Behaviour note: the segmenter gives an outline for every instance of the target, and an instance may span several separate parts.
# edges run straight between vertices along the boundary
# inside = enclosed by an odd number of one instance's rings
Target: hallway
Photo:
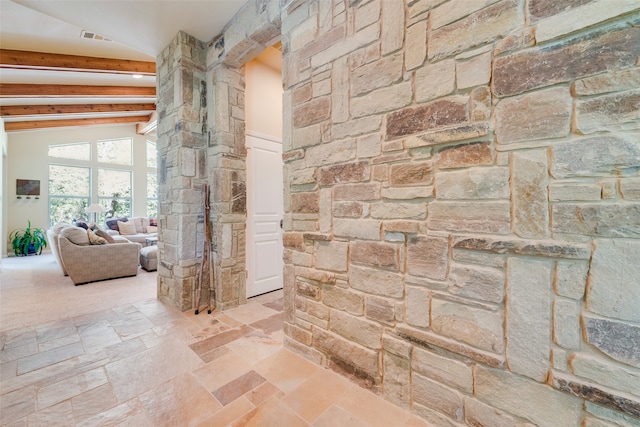
[[[425,422],[331,371],[316,365],[283,348],[282,313],[282,290],[254,298],[246,305],[211,315],[180,312],[152,298],[65,318],[62,312],[56,321],[1,331],[0,410],[2,426],[94,426],[117,425],[150,426],[391,426],[427,426]],[[18,271],[7,268],[3,263],[1,297],[6,298],[6,286],[16,287]],[[44,281],[51,265],[39,257],[35,270],[28,273]],[[94,287],[105,287],[119,284],[114,280],[77,287],[70,286],[79,293]]]

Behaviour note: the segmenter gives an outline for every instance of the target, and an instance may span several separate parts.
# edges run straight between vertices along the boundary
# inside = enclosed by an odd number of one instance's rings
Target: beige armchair
[[[59,255],[64,269],[75,285],[96,281],[137,275],[141,245],[137,243],[125,243],[98,245],[77,245],[65,237],[59,235],[58,240]]]

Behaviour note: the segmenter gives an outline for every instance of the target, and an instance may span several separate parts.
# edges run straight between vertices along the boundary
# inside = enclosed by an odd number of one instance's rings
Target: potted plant
[[[45,231],[40,228],[31,228],[30,220],[28,220],[28,227],[25,229],[15,230],[10,233],[9,240],[11,241],[12,247],[16,256],[27,256],[31,254],[35,254],[40,255],[42,251],[47,245],[46,236]]]

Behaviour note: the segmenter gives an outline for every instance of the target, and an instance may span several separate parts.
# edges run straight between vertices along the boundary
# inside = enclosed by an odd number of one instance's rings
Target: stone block
[[[517,152],[512,155],[512,169],[511,183],[513,191],[512,200],[514,211],[513,220],[514,230],[517,235],[524,238],[546,238],[549,233],[548,175],[547,152],[543,150],[532,150],[523,152]]]
[[[487,267],[499,268],[500,269],[504,267],[506,262],[502,256],[494,254],[455,249],[453,251],[453,260],[463,263],[470,263]]]
[[[367,158],[379,156],[381,152],[381,138],[379,134],[373,134],[367,136],[361,137],[357,139],[357,152],[358,158]]]
[[[505,0],[487,7],[454,22],[432,31],[429,38],[428,53],[429,60],[438,60],[461,52],[471,47],[479,46],[493,41],[508,34],[519,25],[524,24],[524,17],[520,10],[520,6],[518,0]],[[473,2],[471,7],[475,7],[479,2]]]
[[[582,134],[589,134],[604,131],[609,131],[617,129],[636,129],[640,128],[640,90],[630,90],[628,91],[615,93],[578,101],[575,108],[575,115],[574,130]]]
[[[421,277],[427,277],[432,279],[441,280],[446,279],[448,268],[448,257],[449,247],[447,239],[438,237],[418,236],[409,240],[407,247],[407,272],[411,275]]]
[[[431,330],[436,333],[466,343],[479,349],[499,354],[504,351],[504,341],[503,320],[501,314],[452,302],[433,298],[432,303],[432,315]]]
[[[499,144],[506,145],[526,141],[562,137],[569,134],[572,108],[572,100],[568,90],[564,88],[552,88],[527,94],[520,97],[503,100],[499,102],[495,108],[496,127],[495,131]]]
[[[303,193],[291,193],[291,202],[290,208],[292,213],[319,213],[319,192],[305,192]]]
[[[411,104],[413,97],[413,91],[411,82],[404,82],[398,84],[387,86],[373,91],[359,97],[351,98],[350,103],[350,112],[352,117],[357,118],[385,113],[403,108]]]
[[[487,52],[465,61],[456,61],[456,84],[458,89],[466,89],[477,86],[490,84],[491,72],[492,56],[491,52]]]
[[[553,306],[553,333],[554,341],[557,345],[566,349],[575,349],[579,348],[581,342],[580,321],[580,310],[581,306],[578,302],[569,300],[556,299]]]
[[[579,425],[582,404],[581,400],[567,394],[555,390],[547,385],[536,382],[524,377],[505,371],[488,368],[478,365],[474,372],[474,388],[476,398],[485,403],[525,419],[540,427],[550,427]]]
[[[319,205],[319,211],[320,217],[318,223],[320,233],[330,233],[332,226],[332,213],[333,207],[332,192],[330,188],[323,188],[320,190]]]
[[[426,132],[420,135],[405,140],[405,148],[415,148],[441,144],[477,138],[488,134],[489,125],[486,123],[471,124],[465,123],[464,124]]]
[[[640,427],[640,422],[637,417],[633,417],[625,414],[587,401],[585,404],[585,409],[588,414],[593,414],[599,418],[598,423],[591,425],[587,423],[584,427],[609,427],[610,425],[630,427]],[[599,421],[604,420],[606,421]]]
[[[539,22],[536,31],[536,41],[539,43],[554,39],[597,24],[630,12],[639,10],[640,8],[636,2],[632,0],[621,0],[612,2],[607,0],[596,0],[579,6],[574,9],[566,10]]]
[[[456,71],[455,73],[456,65],[454,59],[450,59],[431,64],[427,64],[416,70],[415,76],[416,96],[416,102],[421,103],[427,102],[453,93],[455,89]]]
[[[314,263],[316,268],[338,272],[347,272],[347,264],[349,244],[345,242],[332,241],[328,242],[320,241],[316,241],[314,247]]]
[[[321,67],[360,48],[368,45],[376,41],[380,40],[380,25],[370,25],[357,32],[351,36],[343,39],[333,44],[330,48],[323,50],[316,54],[311,59],[311,67],[316,68]]]
[[[387,269],[398,270],[400,258],[399,247],[400,246],[381,242],[360,242],[356,241],[351,243],[350,250],[350,259],[352,263],[373,267],[378,267]]]
[[[381,7],[380,0],[374,0],[368,3],[358,5],[360,6],[355,10],[355,20],[354,24],[356,30],[359,30],[378,21],[380,17]]]
[[[588,39],[576,38],[540,48],[531,49],[494,59],[493,69],[493,84],[494,94],[499,97],[514,95],[537,88],[548,86],[581,78],[604,71],[627,68],[636,64],[636,59],[640,53],[640,28],[629,28],[592,34]],[[514,75],[521,76],[517,79],[513,79]],[[603,50],[604,45],[608,49]]]
[[[322,302],[328,306],[354,315],[361,316],[364,312],[364,297],[360,294],[347,289],[334,286],[326,286],[323,291],[322,298]]]
[[[535,43],[535,28],[531,27],[518,31],[516,31],[495,43],[494,56],[497,56],[506,53],[523,49],[523,48],[533,46]]]
[[[589,287],[587,293],[587,308],[592,312],[610,318],[640,323],[640,280],[640,242],[617,240],[603,240],[599,239],[594,241],[594,250],[589,271]]]
[[[521,426],[524,427],[534,427],[533,425],[495,408],[484,404],[478,400],[468,397],[464,397],[465,417],[465,421],[467,425],[478,426],[505,427]]]
[[[341,219],[335,218],[333,222],[334,224],[334,236],[347,238],[367,240],[380,240],[381,236],[381,221],[375,220]]]
[[[363,203],[359,202],[335,202],[333,205],[333,215],[336,217],[358,218],[363,215]]]
[[[310,283],[303,280],[296,280],[296,295],[304,297],[309,298],[316,301],[320,301],[322,297],[322,289],[319,285],[315,283]]]
[[[493,163],[493,156],[490,142],[478,142],[445,147],[438,151],[437,165],[439,169],[459,168],[472,166],[489,165]]]
[[[402,48],[404,39],[405,18],[404,7],[399,7],[398,3],[386,1],[382,1],[382,18],[381,23],[382,33],[384,36],[381,41],[381,54],[385,56],[392,52]]]
[[[376,200],[380,198],[380,183],[358,183],[356,184],[343,184],[335,185],[333,190],[334,200],[337,201],[363,201]]]
[[[435,178],[435,187],[437,199],[509,199],[510,194],[509,185],[509,172],[508,168],[496,167],[490,168],[476,167],[457,171],[439,172]]]
[[[379,322],[387,324],[393,324],[395,317],[395,305],[394,301],[384,298],[372,296],[367,296],[365,300],[365,313],[367,318]]]
[[[552,325],[551,320],[551,288],[552,272],[550,262],[517,258],[509,258],[507,262],[507,283],[506,322],[507,360],[511,371],[527,376],[537,381],[543,382],[546,377],[550,367],[550,346]]]
[[[376,61],[362,66],[352,71],[350,76],[351,92],[351,97],[355,97],[374,90],[390,86],[402,78],[403,68],[403,60],[401,54],[394,54],[380,59]]]
[[[405,319],[406,323],[413,326],[425,328],[429,327],[430,311],[430,293],[428,289],[422,287],[418,287],[406,286],[405,309]]]
[[[405,66],[406,70],[412,70],[421,66],[425,62],[427,51],[427,20],[423,20],[412,25],[406,29],[406,39]]]
[[[429,186],[430,187],[410,187],[388,188],[383,188],[381,193],[382,199],[403,200],[426,199],[433,197],[433,187]]]
[[[321,130],[319,125],[313,125],[308,127],[297,129],[293,129],[292,136],[291,146],[295,149],[320,144],[322,141]]]
[[[306,248],[303,237],[303,233],[287,232],[283,234],[283,246],[286,248],[295,249],[303,252]]]
[[[510,206],[509,202],[496,201],[492,202],[476,201],[436,201],[430,203],[428,208],[427,225],[432,230],[464,231],[485,233],[508,234],[510,231]]]
[[[504,297],[505,278],[503,272],[493,268],[459,264],[460,263],[453,263],[449,275],[449,292],[455,295],[500,304]]]
[[[473,380],[472,367],[465,363],[452,359],[438,355],[429,351],[418,348],[414,348],[411,355],[411,367],[413,371],[438,382],[457,389],[465,393],[471,394],[473,390]]]
[[[574,82],[572,86],[572,95],[577,96],[586,96],[612,92],[618,92],[633,89],[640,87],[640,68],[632,68],[621,70],[614,70],[594,76],[587,77]]]
[[[378,324],[362,318],[354,317],[353,315],[345,313],[339,310],[331,310],[330,319],[330,330],[351,341],[372,349],[382,349],[382,336],[383,328]]]
[[[414,402],[416,402],[441,412],[451,418],[457,421],[462,421],[463,417],[463,398],[458,392],[447,387],[439,383],[413,372],[411,376],[412,395]]]
[[[463,0],[453,0],[439,6],[436,4],[431,5],[432,9],[430,19],[432,29],[436,29],[456,21],[490,5],[497,2],[499,0],[478,0],[471,2]],[[443,3],[441,0],[436,3]]]
[[[358,162],[352,162],[344,164],[333,165],[321,168],[318,171],[318,185],[331,185],[341,183],[368,181],[370,176],[369,162],[363,161]]]
[[[391,175],[390,184],[393,186],[404,186],[409,185],[413,186],[418,185],[430,185],[433,181],[433,164],[430,160],[426,162],[414,163],[404,163],[391,165]]]
[[[416,107],[407,108],[399,111],[390,113],[386,115],[386,133],[385,138],[389,139],[406,136],[423,132],[435,128],[459,124],[468,121],[468,97],[458,95],[437,100],[427,104]]]
[[[640,396],[640,370],[629,367],[623,367],[592,355],[581,353],[576,353],[570,360],[570,365],[573,373],[579,377],[585,378],[591,380],[600,385],[631,394],[635,396]]]
[[[426,204],[422,203],[401,203],[396,202],[392,203],[375,203],[371,205],[371,217],[377,219],[397,219],[418,220],[422,220],[426,218],[426,213],[427,211]]]
[[[577,300],[581,300],[584,295],[589,265],[587,262],[573,261],[557,260],[556,273],[555,292],[559,295]]]
[[[411,373],[408,359],[399,357],[397,355],[387,352],[383,352],[383,394],[385,399],[398,406],[408,409],[410,404],[411,392]]]
[[[366,348],[342,338],[338,335],[318,328],[314,328],[313,337],[316,348],[325,353],[329,358],[334,359],[334,358],[350,367],[355,371],[362,374],[373,381],[379,379],[379,361],[378,352]]]
[[[551,172],[554,177],[559,179],[566,178],[604,176],[619,176],[630,172],[640,167],[640,133],[629,133],[627,134],[607,134],[574,141],[560,143],[552,146],[552,157]]]
[[[598,237],[627,237],[636,238],[640,237],[640,204],[636,203],[620,204],[574,203],[553,204],[552,211],[553,232],[559,233],[577,234]]]
[[[600,200],[601,196],[601,187],[595,184],[571,183],[564,183],[560,184],[554,184],[549,186],[549,201],[589,201]]]
[[[303,104],[294,107],[293,114],[293,124],[294,128],[300,128],[321,122],[321,121],[329,119],[331,112],[331,108],[330,97],[323,97],[315,98]]]
[[[356,148],[355,140],[348,140],[336,141],[310,147],[306,150],[305,161],[307,167],[320,166],[347,162],[355,158]]]
[[[580,380],[574,376],[568,376],[554,371],[551,380],[554,388],[564,392],[592,402],[612,408],[624,414],[628,414],[637,418],[640,418],[640,405],[637,400],[630,399],[620,393],[613,392],[612,389],[595,384],[591,381],[587,382]]]
[[[289,173],[289,183],[293,186],[300,186],[312,184],[316,183],[316,168],[306,168],[304,169],[294,170]]]
[[[330,80],[332,88],[331,97],[331,119],[332,123],[345,123],[349,118],[348,106],[349,104],[349,70],[346,58],[340,58],[333,63],[332,70],[332,75]]]
[[[431,332],[402,325],[397,325],[396,330],[398,336],[423,347],[431,348],[432,345],[477,361],[485,365],[500,368],[504,368],[504,361],[503,357],[486,351],[481,350],[460,342],[454,339],[447,338]]]
[[[640,326],[632,324],[604,318],[600,318],[584,312],[583,317],[586,342],[594,346],[607,355],[616,360],[640,369]]]
[[[404,295],[404,285],[402,276],[391,272],[367,268],[359,267],[351,265],[349,269],[349,283],[352,288],[369,294],[394,298],[402,298]]]

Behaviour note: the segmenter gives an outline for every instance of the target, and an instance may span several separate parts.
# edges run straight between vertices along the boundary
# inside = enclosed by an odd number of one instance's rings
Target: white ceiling
[[[17,47],[4,47],[5,43],[31,45],[27,50],[32,50],[40,44],[48,52],[88,55],[86,49],[92,49],[85,43],[71,43],[71,39],[80,37],[78,28],[97,33],[116,42],[120,46],[96,47],[96,56],[142,60],[154,60],[158,53],[182,30],[203,41],[209,41],[221,33],[222,29],[247,0],[43,0],[0,0],[1,26],[2,44],[4,48],[21,49]],[[65,48],[77,49],[77,52],[59,52],[56,39],[65,41]],[[103,51],[114,56],[102,55]]]

